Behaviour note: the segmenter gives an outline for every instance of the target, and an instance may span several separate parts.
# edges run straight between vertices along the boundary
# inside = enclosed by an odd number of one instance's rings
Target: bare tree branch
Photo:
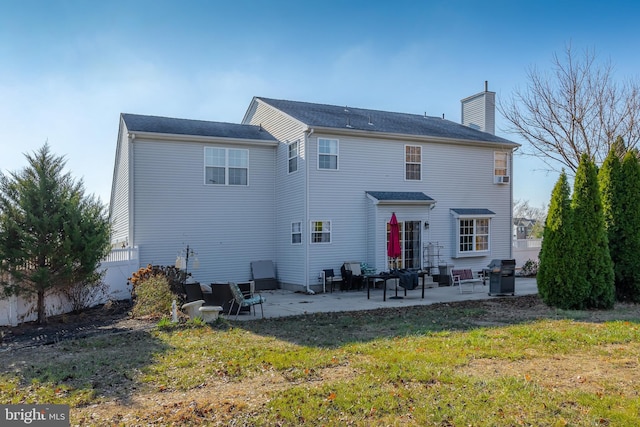
[[[618,84],[614,79],[611,61],[598,63],[594,52],[587,49],[579,59],[568,45],[562,58],[554,53],[549,73],[542,73],[534,66],[527,71],[528,85],[524,90],[517,88],[509,99],[498,102],[498,109],[508,122],[507,132],[520,135],[529,145],[522,150],[541,159],[555,171],[565,168],[572,172],[577,170],[581,155],[585,153],[598,164],[602,163],[614,141],[619,136],[625,140],[627,150],[635,148],[640,142],[640,84],[631,80]]]

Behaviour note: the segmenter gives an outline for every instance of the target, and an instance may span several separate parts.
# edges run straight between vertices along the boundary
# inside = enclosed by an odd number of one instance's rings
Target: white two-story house
[[[378,272],[390,269],[387,248],[388,223],[393,212],[400,222],[402,251],[398,267],[430,269],[442,264],[479,270],[496,258],[511,258],[512,210],[512,154],[518,144],[494,135],[495,93],[486,91],[462,100],[462,124],[436,117],[256,97],[252,100],[241,124],[236,124],[125,114],[121,114],[110,208],[114,246],[137,246],[141,264],[174,265],[176,256],[188,246],[198,258],[199,268],[189,270],[199,282],[245,281],[251,278],[250,262],[261,260],[274,261],[280,287],[296,290],[320,289],[318,277],[323,269],[332,268],[338,271],[345,261],[363,261]]]

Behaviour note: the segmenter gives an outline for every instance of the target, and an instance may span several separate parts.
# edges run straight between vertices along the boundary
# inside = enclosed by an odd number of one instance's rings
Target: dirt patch
[[[158,322],[150,319],[134,319],[129,315],[132,305],[129,300],[109,302],[76,314],[72,313],[49,317],[46,324],[38,324],[34,322],[29,322],[13,327],[0,327],[0,351],[32,346],[49,345],[68,339],[77,339],[92,336],[98,334],[110,334],[151,328]]]
[[[562,355],[551,358],[543,358],[537,357],[529,359],[508,362],[503,360],[487,359],[474,360],[460,371],[469,375],[483,378],[490,377],[513,377],[536,384],[548,389],[556,391],[578,390],[599,395],[604,395],[611,384],[615,384],[617,389],[622,391],[626,395],[637,396],[640,382],[640,373],[637,358],[630,357],[624,358],[617,358],[613,364],[609,358],[588,358],[578,355]],[[632,353],[637,354],[638,345],[634,345],[635,349]]]

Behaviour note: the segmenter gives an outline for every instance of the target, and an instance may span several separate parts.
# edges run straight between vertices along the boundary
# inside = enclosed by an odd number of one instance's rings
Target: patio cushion
[[[470,269],[462,269],[458,270],[452,270],[452,275],[455,276],[459,276],[460,280],[465,280],[474,279],[472,272]]]

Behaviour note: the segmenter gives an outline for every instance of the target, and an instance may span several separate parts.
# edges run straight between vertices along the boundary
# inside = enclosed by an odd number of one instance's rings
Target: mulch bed
[[[71,313],[47,317],[46,324],[38,324],[34,322],[27,322],[14,327],[0,327],[0,351],[4,351],[18,347],[49,345],[65,340],[82,338],[98,334],[119,333],[139,329],[144,329],[154,327],[157,321],[133,319],[130,314],[132,307],[131,300],[111,301],[103,305],[97,306],[76,314]]]

